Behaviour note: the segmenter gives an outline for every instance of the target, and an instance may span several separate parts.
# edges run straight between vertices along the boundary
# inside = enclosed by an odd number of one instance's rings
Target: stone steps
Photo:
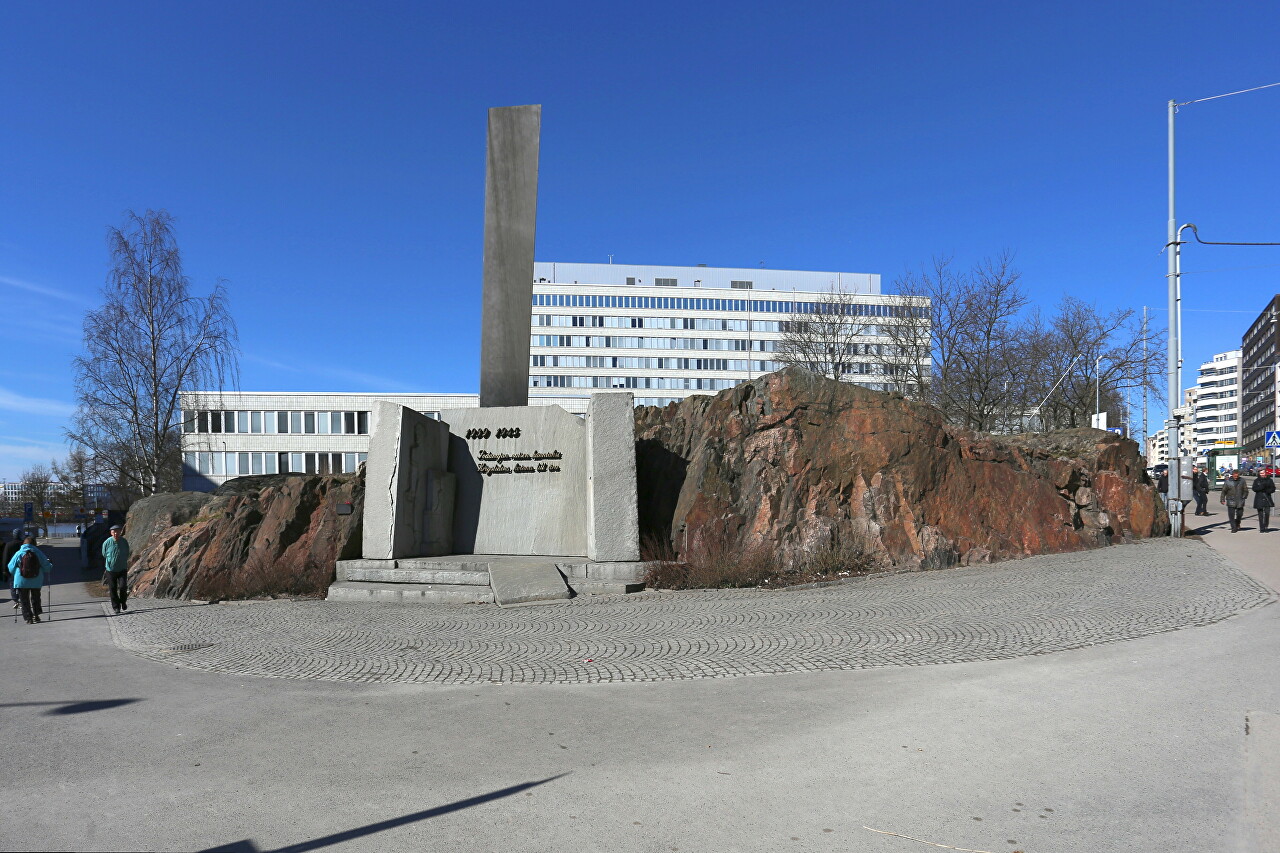
[[[485,570],[449,570],[437,568],[347,567],[339,569],[338,580],[401,584],[468,585],[488,586],[490,582],[489,572]]]
[[[493,589],[486,585],[407,583],[390,583],[355,581],[338,581],[331,585],[326,597],[326,601],[361,602],[442,603],[460,604],[467,603],[494,603]]]
[[[609,581],[593,581],[570,578],[566,582],[575,595],[627,594],[640,592],[644,590],[645,584],[641,582]]]
[[[643,577],[646,564],[638,562],[591,562],[579,557],[530,557],[478,555],[457,555],[435,558],[363,559],[338,561],[336,568],[336,582],[331,586],[327,601],[386,601],[432,603],[460,603],[483,602],[509,606],[563,600],[575,595],[625,594],[644,590]]]

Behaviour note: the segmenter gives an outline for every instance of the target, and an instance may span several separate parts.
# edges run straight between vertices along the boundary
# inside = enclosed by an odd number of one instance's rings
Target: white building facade
[[[593,390],[632,390],[638,405],[665,405],[697,393],[715,393],[781,368],[778,355],[788,322],[796,315],[808,314],[835,294],[848,294],[845,311],[852,311],[865,332],[846,366],[845,380],[885,391],[881,367],[888,341],[879,326],[906,316],[927,322],[928,304],[880,293],[880,276],[871,274],[733,268],[551,263],[536,263],[530,339],[530,398],[552,395],[588,397]]]
[[[593,391],[631,390],[637,405],[664,405],[697,394],[713,394],[782,367],[776,357],[788,320],[839,294],[850,294],[841,310],[854,312],[862,326],[858,353],[850,358],[845,379],[877,390],[884,387],[879,361],[888,342],[879,327],[904,316],[927,321],[927,304],[881,294],[879,275],[728,268],[536,263],[531,312],[529,404],[557,405],[575,414],[584,413]],[[207,491],[236,476],[281,473],[351,473],[366,458],[374,402],[385,399],[438,418],[451,409],[478,407],[478,394],[437,394],[197,392],[183,395],[183,489]]]
[[[1235,350],[1219,354],[1200,366],[1196,386],[1186,392],[1192,411],[1189,428],[1192,438],[1188,452],[1193,455],[1196,463],[1206,463],[1208,452],[1216,447],[1237,446],[1240,440],[1240,414],[1241,350]]]

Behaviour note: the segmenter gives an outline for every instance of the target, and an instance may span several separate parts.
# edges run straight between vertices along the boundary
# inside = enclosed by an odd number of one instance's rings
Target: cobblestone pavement
[[[983,567],[871,577],[824,588],[785,591],[731,590],[586,597],[544,606],[502,609],[492,605],[415,605],[290,601],[200,605],[136,599],[127,614],[109,621],[116,643],[141,657],[199,670],[256,676],[364,682],[454,683],[573,683],[646,681],[933,664],[1009,658],[1067,650],[1208,624],[1272,602],[1273,594],[1200,543],[1160,540],[1078,554],[1047,556]]]

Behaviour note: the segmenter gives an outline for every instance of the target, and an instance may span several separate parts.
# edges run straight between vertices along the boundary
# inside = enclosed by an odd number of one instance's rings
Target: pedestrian
[[[43,611],[41,601],[42,588],[52,569],[52,565],[48,558],[36,547],[36,536],[29,535],[7,566],[13,577],[13,584],[19,595],[24,621],[28,624],[39,623]]]
[[[1157,481],[1157,487],[1160,494],[1166,498],[1168,494],[1168,484],[1169,482],[1167,469],[1159,474]]]
[[[1274,505],[1275,484],[1273,479],[1265,469],[1255,478],[1252,484],[1254,495],[1253,507],[1258,511],[1259,529],[1262,533],[1268,532],[1269,518],[1271,509]]]
[[[0,563],[6,567],[16,554],[22,545],[22,533],[20,529],[15,528],[12,532],[12,539],[5,547],[2,558],[0,556]],[[11,586],[11,594],[14,609],[20,609],[21,606],[16,584],[10,578]]]
[[[1232,469],[1228,477],[1223,483],[1220,495],[1220,502],[1227,506],[1231,532],[1239,532],[1249,489],[1241,478],[1239,469]]]
[[[1207,516],[1207,499],[1210,486],[1204,466],[1197,466],[1191,478],[1192,492],[1197,508],[1194,515]]]
[[[127,611],[128,584],[127,579],[130,550],[129,543],[123,535],[122,525],[111,525],[109,538],[103,542],[102,548],[105,570],[105,578],[109,586],[111,601],[114,613],[118,614],[123,610]]]

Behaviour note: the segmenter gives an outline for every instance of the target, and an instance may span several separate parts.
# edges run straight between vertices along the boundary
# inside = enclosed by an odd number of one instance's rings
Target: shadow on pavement
[[[269,851],[262,851],[250,838],[230,844],[208,848],[200,853],[302,853],[338,844],[372,834],[478,805],[506,797],[555,780],[568,774],[564,773],[539,781],[523,783],[460,801],[394,818]]]
[[[47,706],[48,705],[57,706],[45,711],[43,715],[69,715],[110,709],[143,701],[136,698],[126,698],[122,699],[96,700],[77,702],[32,702],[0,703],[0,708],[15,707]]]

